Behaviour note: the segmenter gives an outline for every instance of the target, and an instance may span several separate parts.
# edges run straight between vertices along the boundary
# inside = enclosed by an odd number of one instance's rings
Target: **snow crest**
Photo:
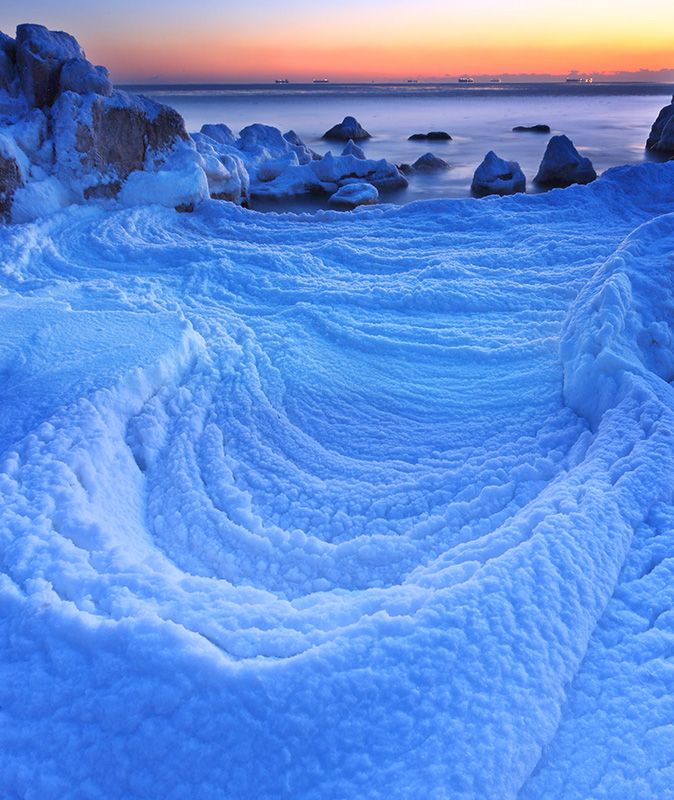
[[[639,582],[670,552],[653,544],[651,531],[672,531],[672,336],[673,164],[611,170],[593,185],[489,201],[446,201],[311,215],[262,215],[231,205],[205,201],[191,216],[155,207],[104,211],[78,207],[46,220],[2,229],[0,397],[22,413],[0,416],[1,458],[0,697],[0,786],[8,797],[287,798],[509,798],[559,797],[656,796],[657,778],[643,791],[643,758],[663,761],[664,742],[644,753],[638,724],[600,716],[602,698],[619,697],[623,679],[638,673],[638,649],[623,669],[606,650],[634,621],[615,604],[644,605]],[[600,749],[601,780],[587,787],[579,761],[587,741]],[[623,726],[628,744],[617,761],[605,741]],[[652,695],[643,700],[650,719],[672,723]],[[588,687],[594,690],[595,728],[586,725]],[[659,590],[660,616],[670,608],[664,579]]]

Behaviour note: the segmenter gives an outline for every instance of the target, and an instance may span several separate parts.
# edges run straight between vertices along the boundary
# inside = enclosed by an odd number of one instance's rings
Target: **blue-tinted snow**
[[[594,184],[532,197],[434,202],[310,216],[262,215],[213,200],[189,215],[152,207],[109,212],[78,207],[33,224],[1,228],[0,431],[0,787],[7,798],[203,798],[317,800],[356,798],[662,798],[670,785],[674,749],[672,559],[674,555],[673,442],[674,164],[613,169]]]

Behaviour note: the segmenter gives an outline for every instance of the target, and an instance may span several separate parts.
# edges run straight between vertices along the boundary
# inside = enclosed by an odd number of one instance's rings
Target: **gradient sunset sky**
[[[334,81],[433,78],[463,74],[543,73],[559,74],[674,69],[674,0],[651,0],[647,3],[606,0],[513,0],[504,3],[493,0],[340,0],[242,0],[236,3],[217,0],[118,0],[110,3],[93,0],[25,0],[1,3],[0,30],[13,36],[17,23],[34,22],[75,34],[92,62],[107,65],[115,82],[228,82],[267,81],[282,77],[297,81],[326,77]]]

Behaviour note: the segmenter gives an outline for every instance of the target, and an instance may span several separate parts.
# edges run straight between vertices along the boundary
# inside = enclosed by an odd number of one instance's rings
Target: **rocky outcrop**
[[[651,129],[649,136],[646,143],[646,148],[651,151],[659,152],[665,154],[674,154],[674,98],[673,96],[672,103],[661,110]]]
[[[15,40],[0,31],[0,91],[8,92],[13,90],[14,84],[17,78],[15,63],[16,45]]]
[[[413,169],[418,170],[426,170],[430,171],[441,170],[446,170],[450,169],[449,164],[442,159],[429,152],[428,152],[418,158],[412,165]]]
[[[447,133],[443,131],[432,131],[427,133],[417,133],[412,135],[408,137],[408,140],[437,140],[441,141],[443,140],[448,141],[453,138]]]
[[[342,122],[334,126],[324,133],[322,138],[345,141],[351,140],[358,141],[372,137],[360,124],[353,116],[346,116]]]
[[[45,26],[30,24],[18,25],[16,39],[16,66],[22,90],[30,106],[40,108],[52,105],[58,95],[61,69],[66,62],[72,58],[85,58],[85,54],[75,38],[67,33],[59,31],[49,31]]]
[[[526,179],[517,162],[504,160],[498,157],[493,151],[489,151],[485,158],[475,171],[471,187],[471,191],[477,196],[496,195],[509,195],[526,191]]]
[[[38,25],[19,25],[16,40],[0,33],[0,119],[5,125],[0,187],[3,216],[23,221],[31,218],[31,208],[42,215],[69,203],[120,198],[127,204],[160,203],[167,206],[187,208],[209,195],[203,161],[176,111],[146,98],[114,90],[107,70],[88,61],[84,52],[73,36]]]
[[[353,183],[344,185],[329,198],[329,205],[339,209],[349,210],[358,206],[375,204],[379,198],[378,190],[371,183]]]
[[[531,126],[525,126],[519,125],[512,128],[513,132],[529,132],[543,134],[548,134],[552,131],[549,125],[543,124],[536,124]]]
[[[534,182],[539,185],[546,188],[565,187],[575,183],[586,184],[596,179],[597,175],[589,159],[580,155],[569,138],[564,135],[557,135],[550,139]]]

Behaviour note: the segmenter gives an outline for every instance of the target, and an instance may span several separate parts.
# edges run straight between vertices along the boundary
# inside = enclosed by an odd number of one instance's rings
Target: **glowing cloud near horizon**
[[[166,80],[266,80],[281,75],[296,80],[324,77],[335,79],[397,78],[407,75],[435,77],[463,73],[564,73],[574,69],[584,72],[674,68],[674,5],[668,0],[653,0],[645,17],[637,7],[618,6],[608,0],[568,0],[561,11],[530,0],[519,0],[506,6],[493,0],[475,0],[469,4],[421,0],[412,6],[399,0],[342,0],[338,6],[319,5],[308,0],[288,0],[283,6],[264,0],[227,7],[213,0],[187,6],[174,0],[159,4],[158,0],[126,0],[96,9],[94,17],[82,0],[65,0],[57,6],[45,0],[25,0],[20,10],[0,12],[0,29],[12,34],[17,23],[32,21],[73,32],[85,45],[90,58],[109,67],[116,81],[141,80],[157,75]]]

